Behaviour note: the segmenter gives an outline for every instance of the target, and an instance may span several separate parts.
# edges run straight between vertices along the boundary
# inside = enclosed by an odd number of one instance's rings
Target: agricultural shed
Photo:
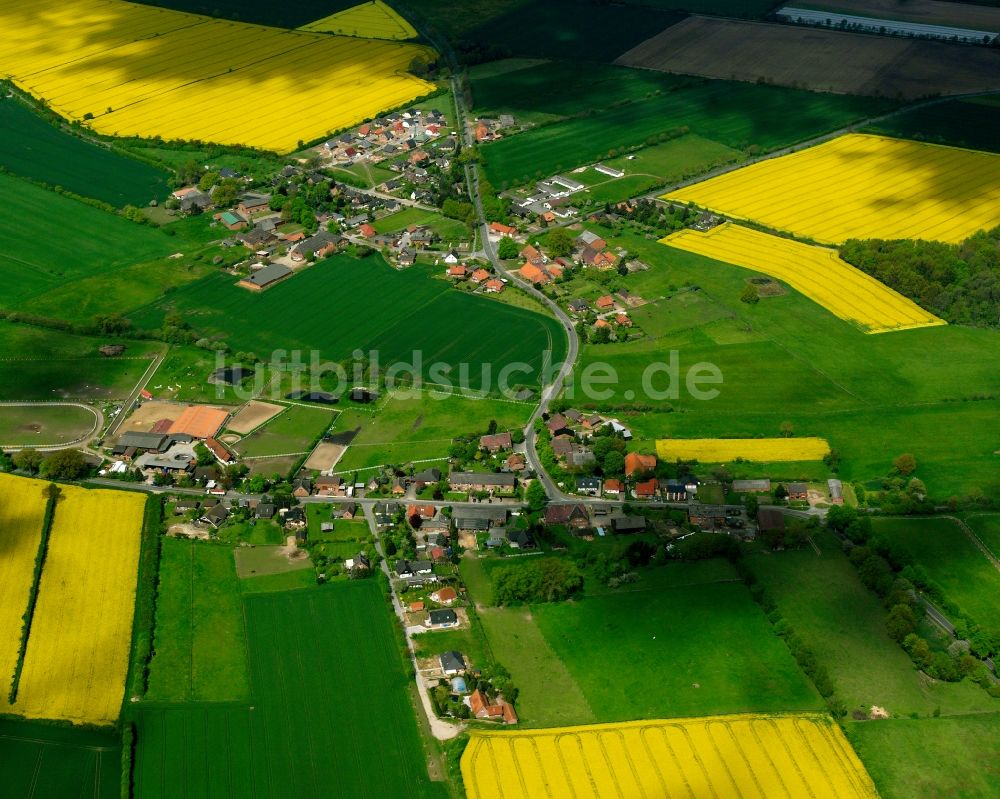
[[[732,486],[734,491],[738,493],[769,493],[771,489],[771,480],[766,479],[756,479],[734,480]]]
[[[240,286],[255,291],[260,291],[293,274],[293,270],[286,266],[279,264],[270,264],[251,275],[238,281]]]

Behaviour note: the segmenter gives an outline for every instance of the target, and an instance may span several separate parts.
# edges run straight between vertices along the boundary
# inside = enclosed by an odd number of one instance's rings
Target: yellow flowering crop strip
[[[870,778],[845,736],[829,717],[812,714],[789,715],[736,715],[662,721],[645,721],[513,732],[474,732],[460,762],[468,799],[638,799],[642,797],[741,797],[745,799],[784,797],[811,797],[815,799],[877,799],[877,793]]]
[[[704,463],[725,463],[740,459],[758,462],[819,461],[831,451],[828,442],[822,438],[812,437],[790,438],[712,439],[663,439],[656,442],[657,453],[660,459],[674,461],[678,459],[686,461],[695,460]]]
[[[0,557],[0,708],[5,703],[18,656],[23,624],[23,616],[27,608],[35,561],[39,546],[46,504],[45,481],[20,478],[0,473],[0,550],[4,553]]]
[[[434,91],[434,86],[405,72],[415,55],[433,61],[434,51],[417,45],[249,25],[113,0],[5,0],[0,6],[0,77],[8,77],[27,92],[45,99],[53,110],[72,120],[79,120],[101,134],[194,140],[247,145],[284,153],[296,149],[299,141],[311,141]]]
[[[868,333],[879,333],[947,323],[877,280],[842,260],[835,250],[801,243],[730,223],[725,223],[704,233],[691,229],[686,229],[662,238],[661,243],[765,274],[782,281],[841,318],[856,324]]]
[[[368,38],[392,40],[403,40],[416,38],[418,34],[409,22],[381,0],[374,0],[353,7],[303,26],[299,30],[330,33]]]
[[[128,666],[141,530],[145,503],[142,494],[61,486],[62,495],[57,504],[16,703],[11,711],[32,718],[64,719],[77,723],[110,724],[118,720]]]
[[[945,146],[860,134],[848,134],[811,148],[755,164],[666,194],[665,199],[689,202],[735,218],[755,220],[770,227],[826,243],[841,243],[849,238],[922,239],[956,243],[978,230],[995,226],[1000,218],[1000,155]]]

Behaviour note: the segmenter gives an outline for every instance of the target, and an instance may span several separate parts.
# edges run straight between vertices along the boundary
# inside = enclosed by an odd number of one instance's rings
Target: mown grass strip
[[[23,616],[23,625],[17,660],[8,697],[9,705],[15,703],[26,654],[44,564],[48,549],[48,544],[55,513],[56,504],[61,492],[56,483],[50,483],[46,490],[47,500],[38,550],[36,556],[31,586],[26,610]]]

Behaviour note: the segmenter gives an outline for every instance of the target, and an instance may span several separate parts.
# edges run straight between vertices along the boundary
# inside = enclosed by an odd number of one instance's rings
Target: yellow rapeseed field
[[[58,500],[14,712],[30,718],[64,719],[77,723],[113,724],[117,719],[123,697],[130,646],[144,497],[133,493],[61,486],[62,497]]]
[[[877,799],[872,781],[840,729],[828,717],[806,714],[781,716],[741,715],[597,725],[514,732],[473,732],[460,764],[469,799],[649,799],[653,797],[740,797],[744,799],[786,797],[821,799]]]
[[[665,198],[692,203],[737,218],[755,220],[773,228],[827,243],[841,243],[849,238],[922,239],[956,243],[978,230],[995,226],[1000,218],[1000,155],[870,135],[849,134],[799,152],[768,160],[668,193]]]
[[[374,0],[350,8],[301,27],[300,30],[324,32],[375,39],[404,40],[418,37],[417,33],[410,23],[381,0]]]
[[[296,149],[298,142],[318,139],[433,91],[434,86],[405,72],[415,55],[433,59],[433,51],[416,45],[281,29],[226,21],[115,0],[4,0],[0,7],[0,77],[8,77],[25,90],[46,100],[52,109],[103,134],[193,140],[249,145],[284,153]]]
[[[738,458],[759,462],[815,461],[822,459],[831,449],[825,439],[815,437],[791,438],[732,439],[663,439],[656,442],[657,455],[666,461],[685,460],[697,460],[704,463],[721,463],[730,462]]]
[[[32,582],[34,564],[40,541],[46,502],[45,488],[48,484],[44,481],[14,477],[0,472],[0,571],[0,696],[6,698],[16,664],[21,638],[23,619]]]
[[[687,228],[662,239],[661,243],[766,274],[782,281],[843,319],[853,322],[869,333],[878,333],[947,323],[867,274],[843,261],[835,250],[801,243],[730,223],[725,223],[704,233]]]

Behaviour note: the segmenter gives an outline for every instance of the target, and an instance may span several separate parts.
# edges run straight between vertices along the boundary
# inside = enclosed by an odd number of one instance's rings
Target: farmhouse
[[[200,522],[216,528],[224,522],[228,518],[229,512],[221,502],[210,509],[203,515],[199,519]]]
[[[625,475],[630,478],[638,476],[643,476],[652,472],[656,466],[657,460],[655,455],[647,455],[633,452],[626,455],[625,460]]]
[[[526,530],[520,529],[509,531],[507,536],[509,546],[513,549],[524,549],[522,550],[534,549],[536,545],[531,533]]]
[[[454,651],[449,651],[439,655],[439,662],[442,672],[447,676],[453,676],[463,673],[466,669],[466,664],[464,656],[460,652]]]
[[[449,477],[449,483],[452,490],[461,491],[501,491],[508,492],[513,491],[516,485],[517,479],[513,474],[505,473],[463,472],[452,472]]]
[[[551,281],[549,274],[538,266],[532,263],[526,263],[519,271],[522,278],[531,283],[537,285],[544,285]]]
[[[568,505],[550,505],[545,508],[544,521],[546,525],[565,525],[581,529],[590,526],[590,518],[585,506],[581,504],[572,504]]]
[[[311,478],[298,478],[293,481],[292,486],[293,486],[292,495],[298,498],[303,498],[308,496],[312,493],[313,483]]]
[[[505,462],[504,467],[505,470],[511,472],[517,472],[524,471],[527,465],[525,456],[520,453],[512,453]]]
[[[597,250],[603,250],[607,245],[605,240],[598,235],[585,229],[576,239],[576,244],[583,249],[590,248]]]
[[[492,222],[489,226],[490,233],[499,236],[514,236],[517,232],[516,228],[497,222]]]
[[[714,530],[725,525],[726,519],[726,511],[725,506],[701,504],[696,503],[691,505],[688,512],[689,516],[689,522],[693,525],[700,527],[707,530]]]
[[[648,480],[640,482],[635,485],[634,494],[635,498],[650,499],[656,496],[658,492],[658,481],[653,477]]]
[[[227,448],[216,439],[212,437],[205,438],[205,445],[218,461],[224,465],[232,463],[235,459],[233,455],[229,452]]]
[[[481,505],[476,507],[464,506],[455,508],[453,514],[456,530],[485,531],[496,525],[503,525],[507,519],[507,509],[501,506]]]
[[[292,275],[293,271],[288,267],[281,264],[271,264],[259,270],[249,276],[242,279],[238,282],[239,286],[252,291],[261,291]]]
[[[619,479],[606,479],[603,488],[605,494],[611,496],[618,496],[625,491],[625,485]]]
[[[771,489],[771,481],[768,479],[747,479],[745,480],[734,480],[732,486],[734,492],[741,493],[769,493]]]
[[[616,516],[611,519],[612,528],[615,532],[625,534],[642,532],[646,530],[647,524],[645,517],[641,516]]]
[[[406,515],[408,519],[418,518],[422,520],[427,520],[433,518],[436,512],[435,506],[431,505],[424,505],[412,504],[407,507]]]
[[[293,261],[302,261],[313,257],[317,259],[326,257],[336,251],[344,241],[343,237],[333,235],[325,231],[321,231],[313,236],[298,243],[291,252],[290,255]]]
[[[438,628],[446,628],[458,626],[458,617],[454,610],[448,609],[431,610],[423,623],[425,627]]]
[[[832,478],[827,481],[831,502],[837,505],[842,505],[844,502],[842,481]]]
[[[480,448],[488,451],[494,454],[502,450],[511,449],[513,445],[511,433],[506,432],[502,433],[482,436],[480,440]]]
[[[794,499],[803,500],[808,498],[808,484],[801,482],[794,482],[788,484],[786,488],[789,499]]]
[[[494,278],[487,281],[484,285],[484,289],[486,293],[498,294],[503,292],[506,286],[503,280]]]
[[[236,208],[236,212],[245,219],[250,219],[253,215],[265,212],[270,210],[269,204],[271,199],[269,195],[248,192],[241,197],[239,203]]]
[[[499,696],[495,700],[491,700],[487,694],[478,689],[469,696],[469,706],[472,714],[476,719],[500,721],[504,724],[515,724],[519,721],[512,705]]]

